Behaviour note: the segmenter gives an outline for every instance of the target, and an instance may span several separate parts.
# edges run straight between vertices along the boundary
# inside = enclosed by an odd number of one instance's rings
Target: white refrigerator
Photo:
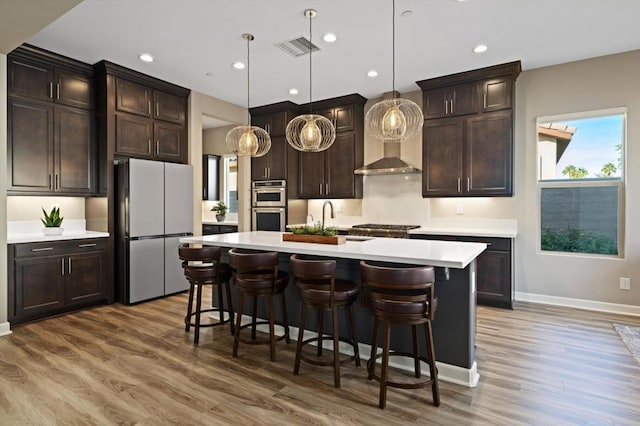
[[[122,303],[131,304],[179,292],[188,289],[188,283],[183,274],[178,254],[179,238],[193,234],[193,167],[189,165],[135,159],[126,159],[116,164],[116,228],[118,233],[116,237],[117,291],[117,299]]]

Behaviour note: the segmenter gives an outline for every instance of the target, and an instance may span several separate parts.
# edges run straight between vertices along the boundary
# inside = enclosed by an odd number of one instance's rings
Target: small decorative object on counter
[[[332,227],[323,227],[322,222],[318,222],[314,225],[307,225],[299,227],[295,227],[291,228],[292,233],[282,233],[283,241],[302,242],[325,244],[330,244],[337,245],[346,243],[346,236],[340,236],[336,235],[336,229]]]
[[[216,220],[219,222],[224,222],[225,220],[226,214],[228,210],[228,206],[222,201],[220,201],[210,210],[216,212]]]
[[[41,220],[45,227],[42,232],[46,235],[58,235],[62,234],[63,230],[61,226],[63,218],[60,214],[60,210],[58,206],[54,206],[48,214],[42,207],[42,211],[44,216]]]

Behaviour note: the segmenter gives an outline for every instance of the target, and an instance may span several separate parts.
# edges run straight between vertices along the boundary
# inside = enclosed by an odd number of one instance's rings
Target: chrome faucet
[[[334,219],[335,218],[334,207],[331,201],[328,200],[324,202],[322,209],[322,227],[324,230],[325,226],[325,208],[327,204],[330,206],[330,218]]]

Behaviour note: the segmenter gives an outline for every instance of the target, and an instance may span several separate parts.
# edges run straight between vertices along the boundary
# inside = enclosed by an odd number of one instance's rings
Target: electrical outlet
[[[631,284],[631,279],[627,277],[620,277],[620,279],[619,288],[622,290],[630,290]]]
[[[461,203],[456,203],[456,214],[458,215],[462,215],[464,213],[463,204]]]

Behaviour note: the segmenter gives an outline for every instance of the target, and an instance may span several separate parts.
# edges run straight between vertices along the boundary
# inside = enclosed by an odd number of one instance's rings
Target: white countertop
[[[483,237],[514,238],[517,236],[517,221],[509,219],[481,219],[435,218],[430,220],[419,228],[409,231],[410,234],[422,234]]]
[[[486,244],[440,241],[382,238],[374,238],[358,241],[348,241],[344,244],[334,245],[292,242],[282,242],[282,232],[259,231],[180,238],[180,242],[261,250],[268,250],[286,253],[294,253],[342,258],[392,262],[397,263],[416,264],[463,269],[486,249]]]
[[[42,231],[43,225],[38,221],[7,221],[7,244],[57,241],[77,239],[96,238],[104,238],[109,237],[109,233],[105,232],[89,231],[86,230],[86,221],[83,219],[65,219],[62,226],[63,230],[62,235],[44,235]]]

